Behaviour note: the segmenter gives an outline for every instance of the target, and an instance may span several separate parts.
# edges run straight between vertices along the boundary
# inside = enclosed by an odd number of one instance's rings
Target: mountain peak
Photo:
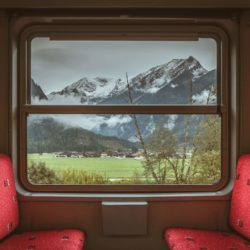
[[[174,59],[164,64],[156,66],[141,74],[132,79],[134,83],[136,90],[153,94],[157,92],[161,87],[165,86],[186,72],[190,72],[193,76],[192,79],[194,80],[200,77],[208,72],[205,68],[202,67],[198,60],[191,56],[187,57],[189,58],[183,59]]]
[[[202,67],[200,63],[197,59],[192,56],[189,56],[186,60],[185,58],[186,63],[191,65],[195,65],[199,67]]]
[[[207,73],[208,73],[208,69],[207,71],[204,67],[203,68],[199,61],[192,56],[189,56],[185,61],[187,66],[193,75],[193,80],[194,80],[199,77]]]
[[[193,56],[189,56],[186,60],[186,61],[193,62],[193,61],[197,62],[197,61]]]
[[[37,101],[44,100],[48,100],[47,96],[45,94],[40,86],[31,78],[31,95],[33,99],[37,99]]]
[[[85,92],[85,91],[89,92],[93,92],[96,88],[96,85],[90,80],[86,77],[83,77],[85,78],[81,78],[79,81],[72,83],[73,84],[67,86],[67,87],[63,89],[66,90],[70,92],[71,91],[78,93]]]

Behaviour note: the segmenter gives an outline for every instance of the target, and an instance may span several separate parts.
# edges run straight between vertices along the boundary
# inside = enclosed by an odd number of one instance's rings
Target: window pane
[[[31,77],[30,81],[31,91],[31,104],[58,105],[119,104],[200,104],[215,104],[217,100],[217,45],[213,39],[201,38],[197,41],[52,41],[47,38],[34,38],[31,43]]]
[[[33,115],[28,116],[27,120],[28,172],[28,179],[30,183],[34,184],[213,184],[219,181],[221,176],[221,118],[217,115],[114,115],[72,115],[51,114],[47,115]]]

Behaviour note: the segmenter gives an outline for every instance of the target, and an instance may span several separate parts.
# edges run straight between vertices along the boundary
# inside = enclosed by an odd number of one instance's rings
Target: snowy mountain
[[[140,74],[129,80],[133,102],[140,104],[153,104],[157,103],[162,104],[183,104],[188,103],[187,97],[190,97],[189,82],[192,81],[192,92],[193,90],[192,96],[196,96],[192,101],[205,102],[208,100],[202,100],[199,96],[203,90],[205,90],[210,86],[215,84],[216,77],[214,71],[208,71],[201,66],[201,64],[193,57],[191,56],[186,59],[174,59],[165,64],[159,65],[152,68],[145,72]],[[119,79],[100,77],[90,78],[84,77],[78,81],[68,85],[60,91],[51,93],[47,96],[48,100],[44,99],[43,103],[52,104],[125,104],[129,103],[127,83],[125,79]],[[206,96],[204,92],[202,96]]]
[[[186,59],[175,59],[166,64],[154,67],[143,73],[138,75],[130,80],[130,86],[133,103],[142,104],[190,104],[190,99],[192,99],[192,103],[202,104],[210,103],[214,103],[216,98],[214,94],[216,82],[216,70],[208,71],[203,68],[199,62],[194,57],[190,57]],[[121,92],[104,99],[101,103],[104,104],[125,104],[129,103],[129,97],[128,92],[127,87]],[[208,92],[213,92],[212,95],[208,96]]]
[[[135,86],[135,90],[139,90],[148,93],[153,94],[157,92],[164,86],[165,86],[178,77],[186,72],[190,72],[192,75],[192,79],[193,81],[203,75],[207,73],[208,71],[202,67],[200,63],[194,58],[190,56],[189,58],[185,59],[175,59],[165,64],[157,66],[152,68],[146,72],[139,75],[132,79],[133,86]]]
[[[48,95],[49,102],[61,103],[61,101],[65,102],[72,104],[95,104],[99,102],[104,98],[108,97],[111,93],[113,94],[120,91],[120,89],[124,89],[125,83],[121,81],[121,79],[104,78],[102,77],[90,78],[84,77],[78,81],[67,86],[59,92],[53,92]]]
[[[134,104],[211,104],[216,103],[216,70],[207,71],[194,57],[191,56],[185,59],[174,59],[167,63],[153,67],[145,72],[140,74],[129,80],[130,92]],[[127,83],[126,79],[119,79],[99,77],[91,78],[84,77],[78,81],[68,85],[60,91],[51,93],[45,98],[39,98],[32,92],[32,97],[37,97],[33,100],[40,104],[111,104],[115,105],[120,104],[129,104],[130,102]],[[132,117],[124,120],[122,115],[98,115],[98,121],[104,121],[100,123],[94,123],[94,125],[90,130],[93,132],[107,136],[114,136],[131,141],[138,141]],[[148,137],[155,128],[156,124],[163,122],[178,135],[182,136],[184,116],[178,116],[174,115],[170,116],[154,115],[137,115],[138,122],[143,136]],[[198,118],[194,116],[189,123],[198,124]],[[87,116],[83,118],[82,124],[89,124],[90,122],[86,120]]]

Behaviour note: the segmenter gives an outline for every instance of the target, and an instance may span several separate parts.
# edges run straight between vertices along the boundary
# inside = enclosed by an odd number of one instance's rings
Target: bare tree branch
[[[137,134],[142,147],[144,156],[146,161],[146,164],[153,177],[158,184],[159,182],[159,180],[155,172],[154,171],[153,167],[150,160],[149,155],[147,151],[146,146],[144,142],[140,128],[138,122],[137,118],[135,114],[131,114],[132,117],[134,122]],[[126,76],[127,84],[129,99],[130,103],[133,104],[133,101],[131,88],[129,83],[128,76],[127,72],[126,71]]]

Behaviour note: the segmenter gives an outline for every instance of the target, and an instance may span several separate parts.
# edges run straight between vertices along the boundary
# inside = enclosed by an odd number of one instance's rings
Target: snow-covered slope
[[[108,97],[111,93],[114,94],[118,92],[122,89],[124,89],[125,83],[120,79],[106,78],[102,77],[90,78],[84,77],[78,81],[71,84],[67,86],[59,92],[53,92],[48,95],[49,102],[56,103],[84,104],[93,104],[97,103],[102,99]]]
[[[192,79],[193,81],[198,78],[207,73],[208,71],[201,66],[201,65],[194,57],[190,56],[189,58],[185,59],[174,59],[169,62],[165,64],[154,67],[147,71],[137,76],[131,80],[135,89],[144,92],[153,94],[157,92],[164,86],[165,86],[171,82],[185,72],[189,71],[192,75]],[[171,86],[174,87],[176,86]]]

